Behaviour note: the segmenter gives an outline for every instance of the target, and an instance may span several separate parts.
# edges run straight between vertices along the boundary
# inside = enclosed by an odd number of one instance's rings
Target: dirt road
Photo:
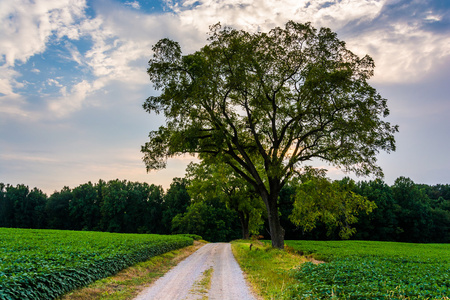
[[[226,243],[214,243],[205,245],[183,261],[159,279],[151,286],[142,292],[135,300],[167,300],[178,300],[204,299],[208,296],[208,299],[235,300],[255,300],[246,284],[243,274],[231,251],[231,245]],[[212,268],[211,287],[208,292],[207,285],[201,283],[209,280],[205,276],[207,270]]]

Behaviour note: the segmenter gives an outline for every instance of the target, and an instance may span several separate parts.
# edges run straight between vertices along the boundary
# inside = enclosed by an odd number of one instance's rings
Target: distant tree
[[[32,228],[43,229],[41,228],[46,228],[47,224],[47,218],[45,210],[47,199],[47,195],[41,190],[35,187],[31,190],[27,196],[27,199],[33,207],[32,220]]]
[[[431,231],[433,226],[430,205],[429,206],[430,201],[427,195],[409,178],[404,177],[400,177],[396,179],[392,189],[395,201],[400,207],[397,213],[397,217],[401,233],[399,233],[399,240],[406,242],[430,242]]]
[[[11,203],[13,208],[12,214],[13,218],[11,221],[12,227],[23,228],[32,228],[32,216],[34,207],[28,202],[27,197],[29,191],[29,187],[22,184],[18,184],[17,186],[8,185],[6,188],[6,194],[7,202]]]
[[[162,187],[151,184],[148,197],[148,211],[146,215],[147,224],[146,227],[149,233],[161,234],[165,233],[165,230],[163,222],[163,212],[164,192]]]
[[[446,200],[448,209],[446,209],[439,207],[431,208],[430,211],[432,222],[431,230],[430,236],[428,236],[430,242],[445,243],[450,243],[450,200]]]
[[[1,219],[0,223],[5,227],[32,228],[44,228],[46,225],[45,205],[48,197],[40,190],[36,188],[30,190],[29,187],[19,183],[17,186],[8,185],[2,186],[1,213]]]
[[[70,219],[69,214],[69,204],[73,198],[72,191],[67,185],[60,191],[55,191],[48,199],[45,207],[47,218],[47,224],[48,228],[55,229],[60,229],[64,230],[71,229],[73,223]]]
[[[146,183],[132,182],[128,182],[127,187],[127,207],[125,217],[125,232],[134,232],[143,233],[147,232],[156,233],[161,233],[162,229],[161,227],[162,215],[161,211],[162,207],[163,192],[162,188],[154,185],[150,185]]]
[[[207,199],[209,200],[190,204],[185,213],[176,215],[172,221],[172,231],[175,233],[188,233],[200,235],[206,240],[212,242],[228,242],[231,240],[239,238],[239,227],[237,213],[227,208],[224,203],[217,198]]]
[[[187,190],[188,181],[184,178],[173,178],[172,182],[164,197],[162,220],[164,227],[164,233],[169,235],[172,231],[172,220],[175,216],[179,214],[183,214],[187,209],[191,202],[191,200]]]
[[[72,229],[77,230],[100,230],[101,210],[101,198],[99,198],[99,192],[98,190],[100,187],[89,182],[88,183],[82,184],[73,189],[73,198],[70,202],[69,209],[70,216],[72,224]]]
[[[439,184],[432,186],[425,184],[416,184],[419,189],[426,193],[429,198],[433,200],[437,200],[437,199],[441,198],[445,200],[450,200],[450,184]]]
[[[357,183],[354,189],[354,192],[365,197],[369,200],[375,202],[377,207],[371,214],[362,214],[359,218],[358,222],[355,226],[357,230],[355,237],[356,239],[388,241],[395,241],[399,232],[397,217],[397,214],[400,209],[394,198],[391,187],[387,185],[384,181],[378,179],[368,182],[364,181]]]
[[[127,182],[126,185],[127,198],[126,199],[126,208],[124,212],[124,226],[123,231],[131,233],[132,232],[139,232],[143,233],[147,230],[145,226],[146,224],[146,219],[148,212],[148,207],[149,185],[145,183],[144,184],[137,182]]]
[[[127,197],[126,180],[122,181],[117,179],[116,180],[112,180],[106,183],[102,188],[103,201],[101,209],[102,219],[102,226],[103,230],[110,232],[124,232],[125,228],[125,216],[127,208]]]
[[[285,238],[289,240],[293,240],[301,238],[302,231],[296,226],[292,223],[289,217],[292,213],[293,208],[293,204],[295,200],[295,191],[296,189],[294,184],[290,181],[280,190],[279,199],[280,224],[285,230]]]
[[[277,27],[268,32],[250,33],[216,25],[211,26],[209,44],[193,54],[183,55],[178,43],[167,39],[160,40],[153,48],[153,57],[149,62],[148,74],[155,87],[162,90],[162,95],[148,97],[143,108],[149,112],[164,113],[167,124],[149,134],[150,140],[142,148],[147,170],[165,168],[167,158],[186,153],[198,154],[199,158],[209,162],[219,160],[227,164],[254,188],[265,204],[273,247],[284,248],[284,230],[279,223],[278,200],[280,191],[293,175],[306,162],[315,158],[360,175],[374,174],[381,175],[382,171],[376,164],[376,155],[381,150],[389,152],[395,150],[394,134],[398,128],[383,120],[389,113],[386,99],[382,98],[367,81],[373,75],[374,63],[370,56],[358,57],[346,48],[345,44],[328,28],[314,29],[309,23],[301,24],[289,21],[284,28]]]
[[[15,227],[14,212],[14,200],[12,197],[8,197],[6,188],[9,186],[2,183],[0,183],[0,227]]]
[[[193,202],[208,201],[209,199],[218,198],[225,204],[227,208],[234,210],[238,215],[242,230],[242,239],[249,239],[250,233],[255,234],[259,234],[259,230],[263,222],[262,217],[264,214],[264,205],[259,195],[255,192],[253,187],[234,173],[234,170],[224,163],[208,164],[202,162],[197,164],[193,163],[189,164],[186,170],[186,177],[188,178],[189,184],[187,188]]]

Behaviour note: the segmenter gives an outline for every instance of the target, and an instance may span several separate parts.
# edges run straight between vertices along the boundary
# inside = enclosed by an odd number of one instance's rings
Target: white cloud
[[[428,32],[411,24],[405,23],[395,23],[388,29],[384,28],[362,33],[347,40],[348,47],[353,51],[359,55],[370,54],[374,59],[376,64],[374,82],[397,83],[416,81],[421,79],[434,69],[440,67],[440,62],[450,56],[450,36]]]
[[[207,29],[209,25],[221,22],[226,25],[230,25],[248,30],[268,30],[276,26],[280,26],[289,20],[293,20],[304,23],[311,22],[316,26],[323,26],[339,28],[356,19],[371,19],[377,16],[386,0],[371,0],[361,1],[345,0],[337,2],[331,2],[327,0],[318,0],[314,1],[304,0],[285,0],[279,1],[263,0],[259,1],[247,0],[211,0],[195,1],[187,0],[180,3],[169,5],[179,16],[183,23],[188,24],[195,24],[195,27],[201,30]]]
[[[83,17],[83,12],[86,6],[85,0],[40,0],[34,1],[18,0],[16,1],[4,1],[0,2],[0,33],[0,56],[4,57],[7,66],[14,66],[16,61],[24,62],[30,57],[38,53],[42,53],[46,48],[46,44],[49,40],[50,36],[55,33],[58,37],[67,36],[72,39],[78,38],[79,34],[75,24],[78,19]]]
[[[277,1],[263,0],[259,1],[247,0],[211,0],[195,1],[187,0],[170,6],[177,14],[181,22],[181,28],[189,25],[199,31],[206,32],[209,25],[219,22],[240,29],[252,31],[261,30],[266,31],[276,26],[283,26],[286,21],[291,20],[299,22],[311,22],[315,28],[328,27],[337,32],[344,32],[344,39],[351,50],[360,55],[370,54],[375,60],[376,66],[374,81],[381,82],[408,82],[412,80],[419,80],[434,68],[439,67],[439,60],[450,56],[450,36],[427,31],[422,26],[424,22],[439,21],[443,17],[428,10],[425,18],[408,15],[398,19],[393,16],[387,16],[386,5],[394,5],[393,1],[383,0],[365,0],[357,1],[349,0],[337,1],[319,0],[315,1],[299,0],[287,0]]]
[[[70,113],[80,110],[83,106],[87,97],[94,91],[102,87],[100,86],[96,86],[92,84],[85,80],[83,80],[72,87],[69,92],[65,86],[60,89],[61,96],[57,99],[49,101],[49,109],[58,117],[63,117]]]
[[[62,87],[64,86],[57,81],[58,80],[52,79],[51,78],[47,80],[47,83],[49,86],[53,86]]]
[[[268,0],[262,1],[220,1],[206,0],[204,1],[185,1],[178,4],[167,4],[174,10],[175,14],[147,15],[137,11],[123,10],[107,1],[101,7],[97,7],[97,15],[95,19],[85,20],[80,29],[82,34],[90,36],[93,42],[93,47],[85,54],[84,61],[89,67],[94,75],[106,82],[116,80],[137,84],[149,84],[145,71],[145,63],[151,56],[151,46],[163,37],[170,37],[180,42],[186,52],[194,51],[200,48],[206,41],[209,26],[220,21],[224,24],[253,31],[260,30],[268,30],[278,25],[282,25],[291,18],[302,22],[340,18],[342,26],[350,20],[346,18],[369,18],[374,17],[380,8],[382,1],[365,1],[356,5],[351,1],[346,1],[338,6],[325,8],[321,15],[316,16],[320,9],[327,2],[323,0],[314,2],[314,7],[307,7],[307,1],[285,0],[278,4]],[[142,65],[137,65],[133,62],[142,62]]]
[[[2,63],[0,75],[0,90],[1,96],[0,100],[1,106],[0,111],[11,115],[28,116],[24,97],[20,95],[20,89],[24,85],[15,80],[22,75],[14,69],[17,63],[25,63],[29,58],[46,50],[48,42],[54,34],[58,37],[67,36],[72,39],[77,39],[79,35],[76,22],[83,18],[83,13],[86,6],[86,0],[38,0],[34,1],[20,0],[15,1],[0,1],[0,56]],[[34,73],[38,73],[41,71],[35,68],[30,71]]]
[[[425,21],[429,21],[433,22],[440,21],[442,20],[442,16],[438,15],[433,15],[431,12],[427,17],[426,15]]]
[[[66,59],[73,61],[79,64],[80,65],[84,65],[84,58],[76,47],[72,43],[68,42],[66,42],[65,45],[67,50],[69,51],[70,55],[69,57],[66,57]]]
[[[14,91],[17,89],[23,87],[23,84],[16,81],[15,78],[21,74],[5,65],[0,67],[0,113],[18,116],[28,116],[27,112],[23,109],[25,102],[22,96]]]
[[[219,23],[250,31],[269,30],[275,26],[282,26],[290,19],[300,22],[311,22],[315,27],[326,26],[335,31],[345,30],[345,39],[350,49],[361,55],[368,53],[374,58],[377,66],[374,80],[381,82],[403,82],[416,79],[434,67],[438,58],[448,57],[450,53],[450,37],[437,35],[422,30],[413,22],[390,19],[389,23],[374,27],[370,22],[380,17],[387,0],[363,0],[359,1],[345,0],[334,2],[326,0],[309,1],[305,0],[259,0],[212,0],[165,2],[174,12],[162,14],[145,14],[139,10],[139,1],[129,1],[125,4],[137,10],[124,9],[110,0],[97,2],[95,19],[84,16],[85,0],[70,1],[42,0],[25,5],[25,0],[14,3],[0,3],[1,28],[5,33],[0,39],[0,57],[4,60],[6,68],[11,67],[18,61],[25,61],[33,55],[43,52],[52,36],[59,38],[64,37],[74,40],[84,37],[91,39],[92,47],[83,54],[71,41],[64,41],[69,54],[65,58],[75,62],[95,77],[61,89],[61,98],[50,100],[48,107],[60,117],[82,108],[87,101],[86,97],[98,90],[118,81],[128,84],[130,88],[150,84],[145,73],[146,63],[151,55],[151,46],[164,37],[169,37],[180,42],[185,52],[191,52],[200,48],[206,41],[209,24]],[[0,77],[0,93],[21,98],[13,90],[19,86],[13,76],[14,72],[7,72]],[[430,11],[426,15],[426,20],[438,20],[439,16]],[[351,30],[356,24],[365,24],[364,30]],[[20,110],[20,105],[14,103],[15,110]]]
[[[129,1],[125,2],[125,5],[127,5],[135,9],[140,9],[141,7],[138,1]]]

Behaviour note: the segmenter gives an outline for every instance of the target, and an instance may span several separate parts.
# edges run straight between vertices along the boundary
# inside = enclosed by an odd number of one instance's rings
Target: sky
[[[146,97],[160,93],[154,90],[146,71],[152,53],[151,48],[159,39],[167,37],[179,42],[185,54],[194,52],[207,43],[209,26],[218,23],[253,32],[267,31],[288,21],[309,22],[316,28],[330,27],[350,50],[361,56],[368,54],[376,61],[375,76],[369,81],[388,102],[391,114],[386,120],[400,127],[396,136],[397,150],[391,154],[379,153],[378,162],[385,174],[384,180],[391,186],[399,176],[410,177],[414,182],[430,184],[450,183],[450,61],[450,1],[444,0],[243,0],[144,0],[128,1],[106,0],[0,0],[0,182],[13,185],[22,184],[38,188],[49,194],[66,186],[73,188],[89,181],[120,179],[161,185],[167,190],[174,177],[184,177],[186,165],[194,158],[187,156],[170,159],[166,170],[147,173],[142,159],[141,146],[147,141],[148,133],[164,124],[164,116],[146,113],[142,107]],[[336,179],[350,175],[319,162],[314,163],[329,170],[329,178]],[[374,179],[362,177],[356,180]]]

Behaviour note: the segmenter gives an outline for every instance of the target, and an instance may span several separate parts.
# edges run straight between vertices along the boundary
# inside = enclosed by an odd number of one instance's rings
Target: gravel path
[[[151,286],[143,291],[135,300],[184,300],[201,299],[206,296],[210,299],[233,300],[237,299],[242,300],[255,300],[246,284],[243,274],[231,251],[231,245],[226,243],[215,243],[211,244],[207,244],[184,260],[158,280]],[[210,290],[201,292],[196,284],[203,278],[203,272],[211,268],[213,269]]]

